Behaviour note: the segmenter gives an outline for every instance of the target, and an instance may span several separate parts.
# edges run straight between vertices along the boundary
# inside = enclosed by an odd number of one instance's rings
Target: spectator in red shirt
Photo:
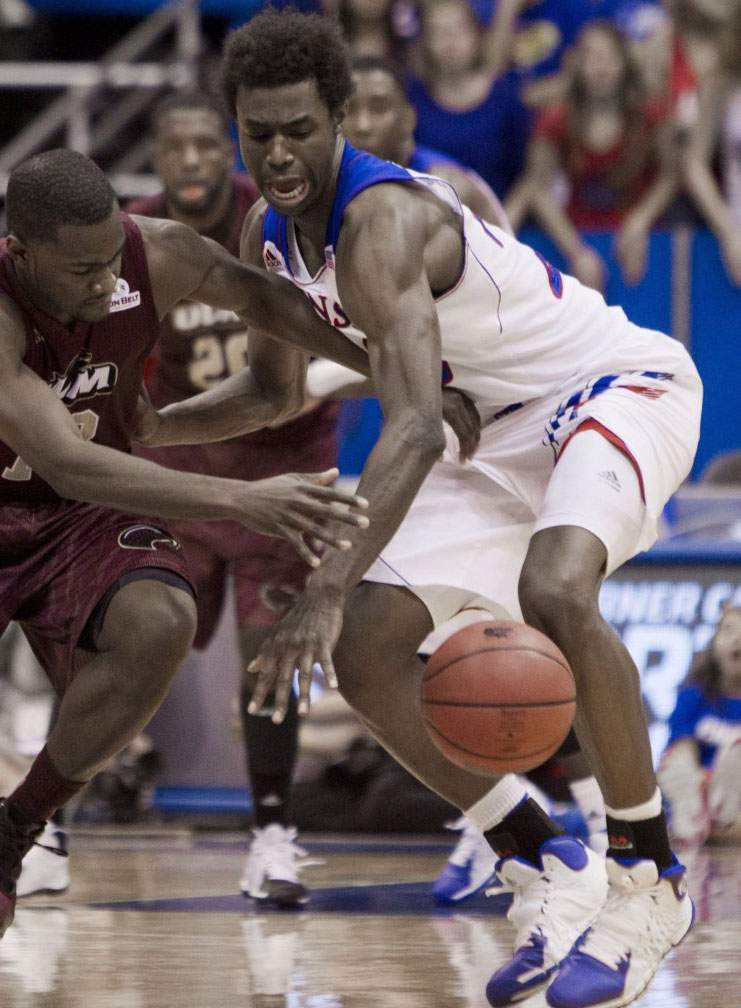
[[[516,228],[529,209],[569,260],[571,272],[583,282],[599,289],[604,285],[604,265],[600,257],[582,239],[579,229],[617,230],[616,249],[627,282],[638,283],[645,269],[648,237],[651,228],[673,198],[678,188],[671,108],[666,102],[647,97],[623,35],[612,22],[594,21],[582,30],[573,54],[567,98],[542,110],[536,122],[525,174],[505,205]],[[559,180],[569,192],[561,201],[556,193]]]

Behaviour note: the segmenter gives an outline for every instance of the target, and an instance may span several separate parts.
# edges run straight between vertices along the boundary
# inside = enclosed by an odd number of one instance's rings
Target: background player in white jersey
[[[656,537],[656,521],[665,501],[689,471],[698,438],[701,386],[689,356],[674,340],[633,326],[620,310],[559,272],[504,232],[473,217],[446,186],[356,151],[341,139],[340,124],[352,86],[344,42],[324,19],[267,10],[230,35],[223,60],[224,91],[237,118],[242,156],[269,206],[248,217],[242,255],[294,281],[335,328],[366,349],[386,422],[359,484],[371,502],[371,530],[350,557],[330,557],[268,638],[255,667],[259,674],[254,703],[276,686],[279,713],[298,667],[300,697],[307,703],[312,664],[319,661],[331,678],[336,666],[345,695],[387,748],[420,778],[468,813],[501,857],[498,873],[515,887],[516,954],[491,979],[487,993],[493,1004],[508,1004],[547,984],[549,1003],[560,1008],[628,1004],[646,986],[665,953],[687,933],[693,916],[683,870],[671,853],[653,768],[636,669],[624,647],[599,616],[598,590],[604,576]],[[608,804],[610,894],[601,863],[577,842],[562,836],[509,776],[487,791],[487,783],[450,765],[428,740],[419,715],[419,644],[435,624],[465,604],[472,593],[496,599],[551,636],[569,658],[579,686],[577,729]],[[451,456],[435,466],[446,443],[439,415],[441,379],[473,396],[484,423],[481,448],[469,466]],[[571,944],[591,924],[579,947]]]

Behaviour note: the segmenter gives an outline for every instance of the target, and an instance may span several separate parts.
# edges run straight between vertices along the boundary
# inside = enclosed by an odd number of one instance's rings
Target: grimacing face
[[[353,72],[354,92],[349,100],[347,113],[342,125],[343,132],[351,144],[378,157],[399,163],[413,137],[415,115],[393,77],[381,68]]]
[[[169,203],[185,216],[197,216],[207,214],[213,209],[229,180],[235,153],[221,118],[212,109],[205,108],[175,108],[164,113],[157,124],[153,147],[153,166],[161,180]]]
[[[113,202],[109,216],[95,225],[62,225],[55,240],[24,242],[12,234],[8,239],[8,246],[24,289],[35,305],[63,324],[79,321],[91,323],[101,321],[108,315],[111,298],[121,271],[124,235],[117,202]]]
[[[270,88],[239,88],[236,98],[236,117],[243,160],[263,196],[272,207],[287,215],[297,217],[311,209],[327,194],[333,184],[332,169],[336,138],[342,116],[334,116],[320,97],[315,79],[308,79],[297,83]]]

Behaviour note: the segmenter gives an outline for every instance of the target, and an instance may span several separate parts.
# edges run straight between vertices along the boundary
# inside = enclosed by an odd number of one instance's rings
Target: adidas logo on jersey
[[[285,266],[283,257],[272,242],[266,242],[263,248],[263,257],[267,270],[273,272],[281,271]]]
[[[600,478],[617,492],[621,491],[621,485],[616,473],[610,470],[611,471],[603,471],[598,473],[599,478]]]
[[[117,281],[115,290],[110,303],[109,313],[113,313],[134,308],[140,305],[141,301],[141,295],[139,291],[130,291],[128,282],[124,278],[120,277]]]

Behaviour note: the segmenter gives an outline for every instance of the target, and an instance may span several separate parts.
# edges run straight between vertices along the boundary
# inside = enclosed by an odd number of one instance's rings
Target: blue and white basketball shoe
[[[547,1003],[553,1008],[623,1008],[631,1003],[645,990],[666,954],[684,938],[692,926],[694,911],[687,889],[685,868],[676,861],[660,874],[653,860],[621,861],[608,857],[606,861],[610,885],[607,900],[594,923],[577,942],[560,967],[546,994]]]
[[[480,829],[464,815],[446,828],[461,831],[461,836],[442,871],[433,884],[432,893],[435,902],[442,905],[455,904],[478,892],[495,881],[494,873],[498,857],[489,845]]]
[[[516,1003],[544,988],[577,939],[596,918],[606,898],[608,886],[604,859],[584,845],[580,840],[567,836],[561,836],[545,842],[541,848],[537,866],[514,856],[502,859],[497,865],[496,874],[515,894],[507,916],[517,929],[513,957],[495,972],[489,981],[486,992],[490,1004],[496,1008]]]

